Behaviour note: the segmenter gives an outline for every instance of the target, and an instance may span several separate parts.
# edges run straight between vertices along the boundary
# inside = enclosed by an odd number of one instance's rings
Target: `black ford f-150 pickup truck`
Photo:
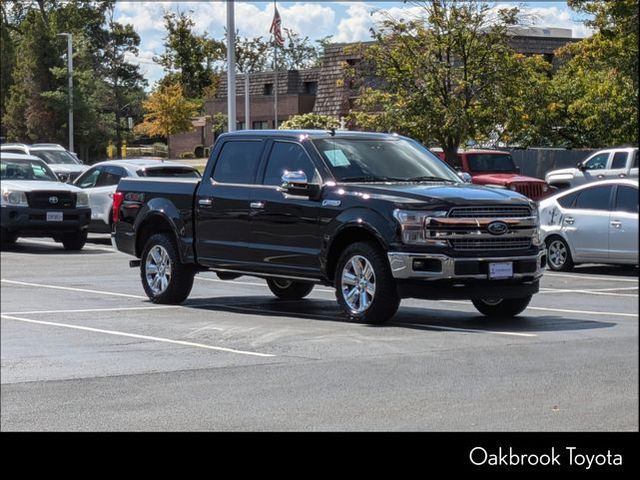
[[[249,130],[223,134],[215,144],[201,179],[122,179],[114,196],[112,241],[117,249],[138,257],[129,264],[140,267],[141,281],[147,296],[155,303],[181,303],[189,296],[196,272],[208,270],[227,280],[246,275],[264,278],[274,295],[286,299],[301,299],[310,293],[315,283],[334,286],[338,303],[349,318],[379,324],[394,316],[401,298],[448,299],[470,299],[481,314],[511,318],[524,310],[537,290],[545,263],[536,205],[518,192],[465,184],[452,169],[414,140],[399,135],[353,132]]]

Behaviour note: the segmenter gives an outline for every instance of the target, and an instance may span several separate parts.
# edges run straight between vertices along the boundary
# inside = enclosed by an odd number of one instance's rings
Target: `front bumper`
[[[546,262],[545,251],[541,249],[536,255],[504,257],[460,257],[456,258],[441,254],[406,252],[388,252],[388,257],[393,277],[399,280],[406,280],[410,279],[434,281],[445,280],[486,280],[491,283],[496,281],[488,279],[488,266],[490,262],[513,262],[513,279],[538,279],[542,276]]]
[[[2,229],[10,233],[22,236],[49,236],[64,233],[69,233],[86,229],[91,219],[91,208],[44,209],[25,207],[3,206],[0,210],[0,222]],[[63,213],[63,221],[46,221],[48,211],[55,211]]]

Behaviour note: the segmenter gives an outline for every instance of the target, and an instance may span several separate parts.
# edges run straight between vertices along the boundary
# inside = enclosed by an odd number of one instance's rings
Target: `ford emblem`
[[[487,226],[487,229],[491,235],[502,235],[506,233],[509,229],[508,225],[506,223],[499,221],[494,221]]]
[[[59,200],[57,196],[50,196],[48,200],[50,204],[57,204]]]

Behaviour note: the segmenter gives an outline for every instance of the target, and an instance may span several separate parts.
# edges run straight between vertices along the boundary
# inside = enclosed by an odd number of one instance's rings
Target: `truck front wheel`
[[[370,242],[358,242],[347,246],[337,263],[335,274],[335,283],[337,301],[343,311],[350,319],[375,324],[381,324],[393,317],[399,307],[400,299],[386,256],[382,250]]]
[[[267,281],[268,286],[272,293],[279,298],[290,300],[298,300],[303,298],[310,294],[314,287],[314,284],[305,282],[296,282],[284,279],[275,279],[269,278]]]
[[[162,304],[179,304],[186,300],[192,288],[195,274],[193,266],[181,263],[174,240],[168,234],[156,234],[149,238],[143,250],[140,272],[143,287],[147,295],[152,302]]]
[[[513,317],[519,314],[525,310],[530,302],[532,297],[530,294],[528,297],[509,299],[484,299],[472,300],[474,307],[483,314],[490,317]]]

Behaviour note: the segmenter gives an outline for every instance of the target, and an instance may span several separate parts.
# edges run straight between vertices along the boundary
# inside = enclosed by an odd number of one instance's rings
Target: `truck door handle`
[[[604,178],[604,175],[603,174],[599,174],[598,173],[597,178],[600,179]]]
[[[611,226],[617,229],[620,229],[622,224],[620,221],[615,221],[615,220],[610,222]]]
[[[250,203],[250,207],[254,209],[263,209],[265,205],[264,202],[256,201]]]
[[[576,220],[572,217],[566,217],[563,222],[569,225],[573,225],[575,221]]]
[[[627,175],[623,173],[622,173],[618,175],[620,178],[625,178]]]
[[[211,207],[213,204],[213,200],[209,198],[202,198],[198,200],[198,204],[203,207]]]

